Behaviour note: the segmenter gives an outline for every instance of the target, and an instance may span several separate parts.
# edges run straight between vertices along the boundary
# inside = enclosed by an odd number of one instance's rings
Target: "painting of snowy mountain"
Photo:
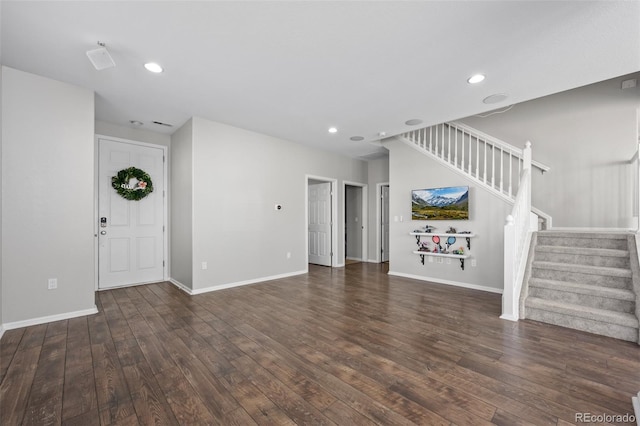
[[[465,220],[469,219],[469,186],[459,186],[457,187],[451,187],[428,189],[412,190],[412,220]]]

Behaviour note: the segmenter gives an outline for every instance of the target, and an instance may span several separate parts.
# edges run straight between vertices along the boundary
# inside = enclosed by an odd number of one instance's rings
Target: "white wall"
[[[632,76],[626,76],[519,104],[507,112],[486,117],[470,117],[460,121],[521,148],[528,139],[532,142],[534,159],[550,166],[552,171],[543,175],[534,171],[532,201],[534,206],[552,215],[554,227],[627,227],[633,222],[632,169],[627,163],[637,150],[637,110],[640,106],[640,88],[621,91],[620,86],[622,80],[633,77],[640,78],[640,72]]]
[[[3,310],[2,308],[3,304],[2,299],[3,301],[2,293],[3,295],[2,266],[3,262],[2,249],[3,244],[1,242],[3,241],[2,234],[2,215],[3,207],[2,200],[3,198],[0,191],[0,339],[4,331],[3,322]],[[2,120],[3,116],[2,111],[3,76],[3,69],[5,68],[0,66],[0,166],[2,163],[2,153],[3,149],[2,138]],[[0,189],[2,188],[3,179],[1,169],[0,172]],[[2,6],[0,4],[0,11]]]
[[[368,262],[380,262],[380,225],[379,227],[380,215],[379,195],[377,192],[377,185],[383,183],[389,183],[389,156],[381,158],[369,160],[367,165],[368,195],[368,207],[369,211],[368,218]],[[394,190],[390,186],[390,191]]]
[[[390,226],[390,274],[398,274],[436,282],[449,283],[498,292],[503,289],[503,228],[506,217],[512,209],[510,205],[459,175],[400,141],[392,140],[384,144],[390,151],[389,170],[390,176],[390,216],[392,220]],[[411,221],[411,191],[415,189],[436,188],[450,186],[469,186],[469,220],[459,221]],[[417,247],[415,237],[408,234],[413,230],[423,228],[427,224],[437,227],[436,232],[446,232],[449,226],[455,227],[458,232],[469,231],[478,235],[471,239],[471,248],[468,252],[477,262],[477,267],[472,267],[470,258],[465,264],[465,271],[461,270],[459,260],[451,259],[451,264],[443,263],[429,262],[429,257],[425,257],[425,265],[420,264],[420,257],[412,253]],[[463,244],[466,252],[466,241],[459,239],[455,242],[455,248]]]
[[[366,163],[287,141],[196,117],[192,119],[193,193],[193,290],[205,289],[305,271],[308,265],[306,242],[306,199],[307,175],[338,179],[338,235],[344,235],[343,181],[366,183]],[[338,244],[338,260],[344,257],[344,242]],[[179,173],[175,168],[172,177],[172,191]],[[275,204],[282,204],[283,210],[274,210]],[[201,268],[202,262],[207,262],[207,270]]]
[[[88,90],[9,68],[3,66],[2,83],[2,291],[2,320],[5,325],[44,317],[65,316],[83,313],[95,309],[94,284],[94,93]],[[47,290],[47,278],[58,278],[58,290]]]
[[[154,132],[143,128],[126,127],[106,122],[95,120],[95,133],[101,135],[114,137],[165,146],[170,146],[171,139],[171,135]]]
[[[192,221],[193,211],[193,143],[192,120],[190,120],[171,136],[171,149],[169,157],[171,169],[169,194],[170,208],[170,248],[170,277],[192,290],[193,286],[193,225]]]

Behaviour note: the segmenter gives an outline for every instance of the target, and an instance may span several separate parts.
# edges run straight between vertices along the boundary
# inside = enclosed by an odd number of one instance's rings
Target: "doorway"
[[[378,239],[379,243],[378,247],[379,249],[379,263],[389,262],[389,226],[390,222],[389,217],[389,204],[390,188],[388,183],[383,183],[378,185],[377,191],[378,193],[378,232],[379,237]]]
[[[166,177],[166,147],[101,136],[96,136],[98,156],[98,192],[96,226],[97,246],[97,288],[103,289],[162,281],[166,279],[166,266],[165,255],[167,249],[165,233],[166,225],[166,203],[165,199]],[[127,199],[113,187],[112,178],[122,171],[131,167],[135,168],[135,175],[145,173],[151,181],[139,186],[140,176],[130,176],[128,182],[121,184],[127,186],[129,196],[139,189],[152,188],[143,198]]]
[[[367,186],[363,184],[352,182],[344,182],[344,242],[345,264],[367,261],[367,209]]]
[[[307,190],[307,197],[306,210],[308,263],[331,267],[335,265],[335,259],[337,235],[337,231],[334,223],[335,211],[337,207],[335,188],[337,182],[332,179],[311,176],[307,176],[306,180]]]

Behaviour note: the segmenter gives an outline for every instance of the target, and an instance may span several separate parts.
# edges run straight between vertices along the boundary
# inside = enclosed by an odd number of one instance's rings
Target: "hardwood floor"
[[[221,425],[286,424],[480,425],[575,424],[577,413],[616,415],[633,414],[630,397],[640,390],[640,347],[634,344],[530,321],[513,323],[499,319],[501,295],[387,276],[386,265],[360,263],[337,269],[310,266],[310,274],[189,297],[168,282],[97,293],[98,315],[7,331],[0,342],[0,425],[217,424]]]

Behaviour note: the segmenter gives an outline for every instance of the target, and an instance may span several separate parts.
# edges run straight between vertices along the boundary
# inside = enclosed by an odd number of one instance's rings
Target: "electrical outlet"
[[[451,264],[451,259],[449,258],[447,258],[446,261],[447,264]]]
[[[471,261],[471,265],[472,267],[476,267],[477,266],[477,262],[476,259],[472,259]]]
[[[429,263],[433,263],[433,260],[434,258],[430,256],[428,259]]]
[[[201,267],[202,270],[207,270],[208,267],[207,262],[202,262]]]
[[[48,281],[48,290],[57,289],[57,278],[49,278]]]
[[[444,259],[440,257],[437,258],[437,263],[442,264]]]
[[[287,252],[286,254],[286,258],[289,259],[291,258],[291,252]]]

